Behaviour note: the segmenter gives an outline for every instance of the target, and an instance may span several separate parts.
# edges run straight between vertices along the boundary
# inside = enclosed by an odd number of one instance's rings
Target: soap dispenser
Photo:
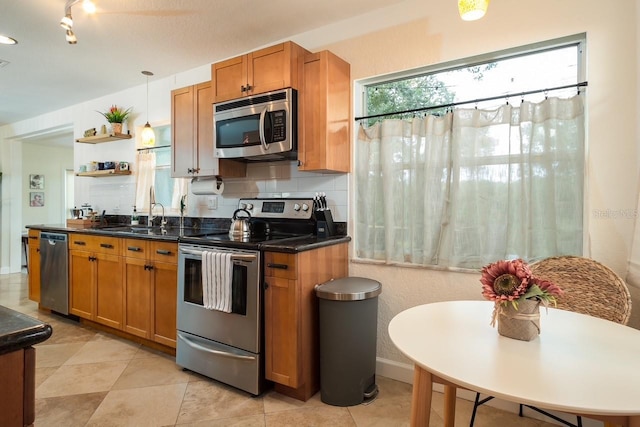
[[[133,207],[133,210],[131,218],[131,225],[139,225],[139,219],[138,215],[135,204]]]

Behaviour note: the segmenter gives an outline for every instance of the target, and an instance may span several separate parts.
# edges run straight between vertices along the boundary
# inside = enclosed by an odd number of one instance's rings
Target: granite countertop
[[[65,225],[30,225],[26,227],[43,231],[71,233],[83,233],[125,238],[136,238],[179,242],[183,241],[208,244],[197,240],[199,236],[210,234],[225,234],[228,230],[215,228],[193,228],[165,227],[164,233],[160,227],[154,227],[123,225],[114,224],[100,228],[88,228],[82,229],[66,227]],[[302,236],[275,240],[257,244],[260,250],[276,252],[295,253],[351,241],[350,237],[346,235],[340,235],[323,238],[310,234]],[[243,242],[236,244],[232,241],[214,246],[243,247]]]
[[[0,355],[31,346],[47,340],[52,335],[52,327],[44,322],[0,305]]]

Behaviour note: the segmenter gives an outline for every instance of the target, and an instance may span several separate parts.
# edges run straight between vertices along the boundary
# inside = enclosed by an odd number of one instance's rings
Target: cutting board
[[[91,228],[93,224],[94,226],[94,221],[93,221],[89,219],[67,219],[67,227],[72,228],[82,229],[87,228]]]

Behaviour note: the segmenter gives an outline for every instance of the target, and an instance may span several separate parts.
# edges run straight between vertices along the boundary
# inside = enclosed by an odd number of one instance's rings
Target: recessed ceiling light
[[[10,45],[14,45],[18,43],[17,40],[13,39],[13,38],[6,36],[0,34],[0,44]]]

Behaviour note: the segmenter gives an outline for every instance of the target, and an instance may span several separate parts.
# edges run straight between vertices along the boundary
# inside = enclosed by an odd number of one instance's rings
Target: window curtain
[[[173,178],[173,187],[171,203],[171,208],[179,212],[180,208],[180,200],[183,195],[187,195],[188,189],[188,183],[189,183],[188,179],[182,178]]]
[[[389,263],[406,263],[447,267],[476,268],[499,259],[519,257],[529,260],[564,254],[580,254],[582,249],[583,182],[584,178],[584,110],[582,97],[578,95],[569,99],[549,98],[540,103],[523,102],[519,107],[504,105],[495,110],[459,109],[442,117],[429,116],[406,121],[385,120],[367,129],[360,128],[356,151],[356,252],[358,257],[385,261]]]
[[[150,200],[149,189],[155,184],[156,154],[153,152],[138,152],[136,161],[137,166],[136,198],[135,202],[138,212],[147,212]]]

